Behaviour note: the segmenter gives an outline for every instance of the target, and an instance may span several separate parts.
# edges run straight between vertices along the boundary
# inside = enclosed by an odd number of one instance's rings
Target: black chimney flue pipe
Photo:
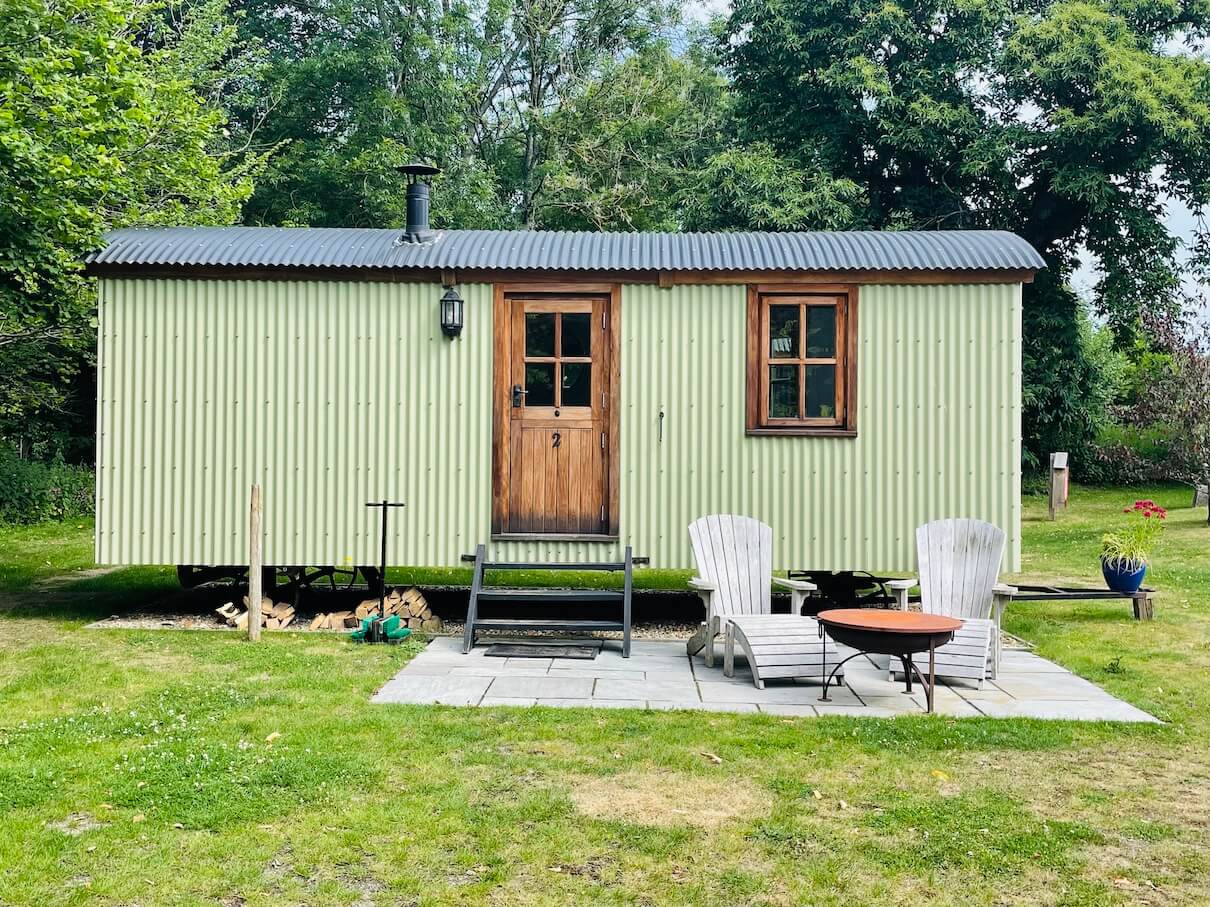
[[[431,242],[436,236],[429,223],[430,189],[427,179],[440,172],[439,168],[421,163],[413,163],[397,168],[407,177],[406,212],[406,225],[401,241],[412,243],[422,243]]]

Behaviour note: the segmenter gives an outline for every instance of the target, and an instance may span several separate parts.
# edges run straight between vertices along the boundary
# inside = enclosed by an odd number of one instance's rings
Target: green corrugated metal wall
[[[465,284],[466,328],[458,341],[445,341],[436,325],[438,286],[387,282],[105,279],[101,283],[97,560],[103,563],[238,563],[246,561],[247,487],[258,478],[264,484],[267,563],[343,564],[377,561],[377,523],[363,503],[384,497],[408,503],[395,518],[390,559],[395,564],[452,564],[489,534],[491,503],[491,287]],[[913,526],[946,514],[982,517],[1007,528],[1009,569],[1019,567],[1020,288],[1016,285],[868,286],[861,289],[859,315],[858,439],[744,436],[745,290],[739,286],[640,287],[622,291],[621,539],[658,566],[692,567],[685,527],[696,515],[724,511],[757,515],[776,529],[776,566],[907,571],[914,567]],[[492,546],[499,557],[563,560],[612,556],[618,546],[595,543],[506,543]]]

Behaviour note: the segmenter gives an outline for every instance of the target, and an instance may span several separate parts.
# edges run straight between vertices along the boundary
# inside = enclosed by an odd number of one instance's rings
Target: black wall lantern
[[[446,289],[439,302],[440,312],[440,322],[442,331],[448,338],[455,338],[459,336],[463,328],[464,314],[464,301],[455,288],[451,287]]]

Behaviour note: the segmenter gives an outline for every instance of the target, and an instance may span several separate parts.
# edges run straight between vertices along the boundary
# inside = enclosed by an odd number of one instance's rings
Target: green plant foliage
[[[758,142],[745,147],[730,148],[712,156],[701,169],[691,174],[680,200],[685,226],[697,230],[720,230],[743,229],[770,231],[849,228],[859,222],[863,193],[856,183],[846,178],[835,178],[814,163],[804,167],[778,155],[768,143]]]
[[[726,83],[715,67],[699,53],[677,56],[659,43],[610,66],[563,101],[545,122],[544,133],[552,157],[543,168],[543,189],[538,198],[536,218],[542,227],[561,229],[619,230],[768,230],[841,229],[859,221],[860,190],[852,181],[834,179],[817,166],[809,170],[779,156],[768,143],[743,144],[733,135],[736,128]]]
[[[240,129],[264,143],[280,143],[282,147],[248,205],[245,217],[251,223],[344,226],[401,225],[405,219],[404,179],[394,168],[414,158],[429,160],[444,169],[435,186],[434,222],[437,226],[499,228],[522,223],[534,225],[551,166],[557,171],[566,136],[555,145],[545,123],[562,99],[575,93],[623,54],[643,49],[673,13],[664,0],[570,0],[458,2],[383,0],[245,0],[240,35],[264,48],[269,64],[255,74],[256,91],[231,103]]]
[[[94,493],[95,479],[91,469],[60,463],[43,463],[19,460],[7,445],[0,444],[0,524],[17,524],[70,519],[92,515],[94,507]]]
[[[1126,519],[1121,529],[1102,535],[1101,557],[1114,566],[1136,569],[1140,566],[1149,563],[1152,552],[1163,530],[1167,514],[1166,510],[1149,499],[1135,501],[1132,506],[1124,509]]]
[[[95,332],[93,290],[81,276],[82,256],[100,245],[105,230],[122,225],[228,223],[236,219],[260,158],[225,151],[222,114],[199,97],[192,80],[199,70],[223,62],[231,33],[213,28],[221,6],[210,0],[169,24],[158,7],[135,0],[5,0],[0,24],[0,242],[0,436],[24,434],[27,420],[65,409],[73,376],[90,365]],[[74,416],[89,425],[90,403],[78,407]]]
[[[605,67],[599,77],[579,83],[543,123],[543,138],[550,155],[543,166],[542,190],[537,201],[536,220],[543,228],[598,230],[678,230],[684,222],[682,202],[687,196],[688,175],[726,147],[726,83],[713,67],[693,56],[677,56],[661,43]]]
[[[1046,257],[1049,269],[1024,291],[1026,462],[1039,462],[1051,449],[1081,450],[1103,421],[1102,382],[1081,338],[1079,304],[1066,286],[1082,246],[1092,253],[1104,274],[1096,288],[1096,305],[1121,345],[1131,345],[1145,324],[1170,317],[1179,309],[1179,244],[1162,221],[1164,197],[1171,196],[1199,211],[1210,200],[1210,63],[1191,50],[1210,30],[1210,6],[1157,0],[1133,2],[1006,2],[1000,0],[885,2],[881,0],[738,0],[723,30],[726,62],[734,79],[738,115],[749,133],[807,172],[816,166],[861,188],[868,203],[857,209],[865,226],[932,228],[987,227],[1016,230]],[[1199,241],[1192,250],[1195,266],[1207,264],[1207,245]]]

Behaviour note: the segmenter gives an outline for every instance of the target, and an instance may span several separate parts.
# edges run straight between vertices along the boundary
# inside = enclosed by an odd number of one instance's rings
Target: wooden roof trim
[[[145,279],[166,279],[346,280],[398,283],[426,283],[449,286],[459,283],[589,283],[651,284],[664,288],[685,285],[732,285],[785,283],[937,285],[1031,283],[1036,272],[1032,269],[924,270],[918,269],[824,271],[640,271],[550,270],[522,269],[502,270],[406,269],[262,266],[176,266],[89,264],[84,273],[96,277],[131,277]]]

